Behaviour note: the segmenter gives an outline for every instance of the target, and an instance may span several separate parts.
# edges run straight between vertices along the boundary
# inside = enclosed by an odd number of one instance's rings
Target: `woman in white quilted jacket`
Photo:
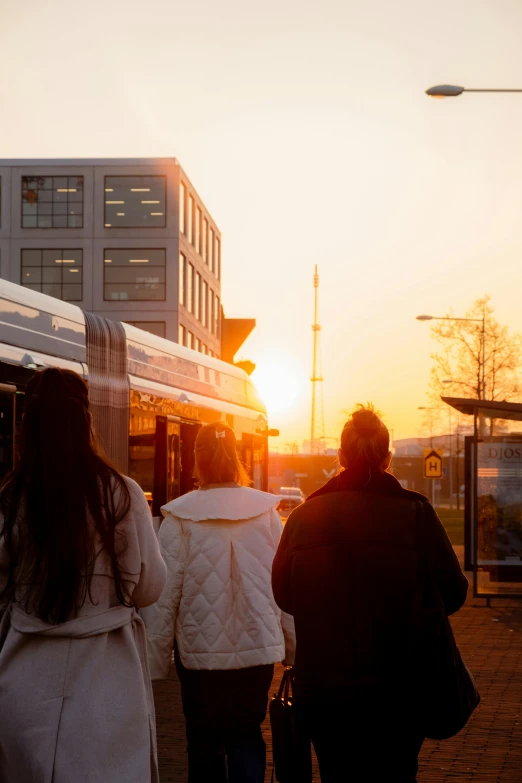
[[[149,663],[153,680],[168,677],[174,647],[176,667],[181,684],[188,747],[189,783],[264,783],[266,749],[261,732],[275,662],[292,665],[295,647],[294,618],[281,612],[274,601],[271,584],[272,563],[282,530],[282,524],[276,509],[278,497],[246,486],[250,481],[238,458],[235,435],[231,427],[218,423],[202,427],[195,441],[195,476],[199,488],[170,502],[162,508],[164,519],[159,532],[160,545],[168,570],[167,583],[158,602],[143,612],[148,636]]]

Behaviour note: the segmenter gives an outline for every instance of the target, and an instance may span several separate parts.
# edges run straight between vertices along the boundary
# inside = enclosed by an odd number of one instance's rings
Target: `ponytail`
[[[234,432],[229,426],[221,423],[214,423],[203,426],[198,432],[195,443],[195,460],[194,477],[199,488],[210,484],[237,483],[245,486],[252,483],[237,453],[237,443]]]

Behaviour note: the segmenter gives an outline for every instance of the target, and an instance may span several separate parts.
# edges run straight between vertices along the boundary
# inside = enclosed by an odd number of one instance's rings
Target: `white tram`
[[[30,377],[39,370],[51,366],[71,369],[86,379],[96,431],[107,454],[120,470],[136,480],[148,497],[154,516],[158,516],[161,504],[193,488],[193,446],[196,433],[203,423],[223,421],[235,430],[242,458],[256,488],[267,490],[268,473],[267,422],[265,408],[249,376],[238,368],[123,323],[115,322],[84,312],[76,306],[0,279],[0,476],[11,468],[16,450],[16,440],[23,410],[24,391]]]

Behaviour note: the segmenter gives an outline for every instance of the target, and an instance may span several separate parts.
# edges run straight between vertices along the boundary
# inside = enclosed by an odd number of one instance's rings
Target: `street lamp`
[[[475,92],[498,93],[522,93],[522,89],[475,88],[465,88],[460,86],[450,85],[438,85],[428,89],[425,91],[428,96],[439,99],[443,99],[447,97],[456,97],[460,95],[464,92]]]
[[[416,320],[423,321],[437,320],[460,321],[464,321],[481,323],[482,326],[481,331],[481,342],[482,364],[482,388],[479,392],[479,399],[486,400],[485,371],[485,317],[483,314],[482,318],[477,319],[473,318],[457,317],[451,317],[447,316],[443,317],[439,317],[423,314],[416,317]]]

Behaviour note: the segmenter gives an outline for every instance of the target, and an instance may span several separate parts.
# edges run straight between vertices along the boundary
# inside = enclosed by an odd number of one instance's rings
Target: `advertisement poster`
[[[493,439],[478,444],[477,506],[478,538],[477,565],[482,566],[522,566],[522,440],[517,442],[510,440],[502,441]]]

